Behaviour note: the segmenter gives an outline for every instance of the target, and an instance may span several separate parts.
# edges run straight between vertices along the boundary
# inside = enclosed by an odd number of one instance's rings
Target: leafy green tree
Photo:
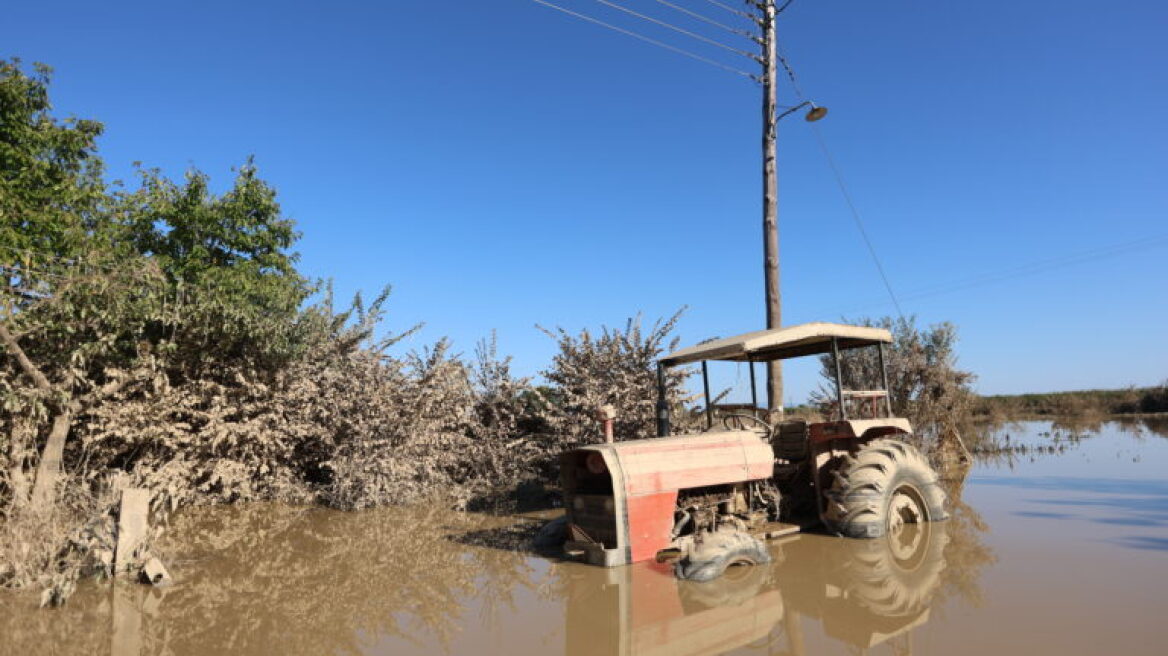
[[[48,89],[51,68],[34,63],[32,74],[26,74],[19,59],[0,60],[0,264],[8,284],[30,293],[31,271],[53,273],[64,262],[71,263],[83,260],[87,239],[101,218],[100,208],[105,198],[102,161],[96,156],[96,140],[104,129],[99,122],[80,119],[57,120],[51,116]]]
[[[0,382],[7,433],[7,485],[18,502],[30,497],[41,506],[52,498],[62,453],[71,422],[87,401],[117,383],[115,373],[136,350],[124,328],[133,316],[148,316],[154,294],[147,291],[150,268],[126,261],[119,267],[112,256],[117,247],[104,208],[107,198],[95,142],[103,126],[90,120],[52,118],[48,90],[50,68],[36,63],[31,74],[25,73],[19,60],[0,60],[0,265],[4,281],[0,309],[0,340],[5,354]],[[37,472],[34,487],[27,476],[34,464]]]
[[[312,288],[295,270],[296,257],[290,250],[298,236],[291,220],[282,216],[272,188],[260,178],[250,160],[239,172],[231,189],[220,196],[211,192],[207,175],[193,171],[178,185],[155,171],[144,171],[139,190],[110,194],[102,181],[102,165],[95,146],[102,126],[94,121],[53,119],[48,95],[49,69],[39,65],[28,75],[15,60],[0,62],[0,270],[5,282],[0,303],[0,393],[3,405],[0,429],[7,440],[5,478],[0,484],[15,501],[41,508],[51,506],[72,426],[108,398],[123,403],[127,395],[189,381],[268,377],[303,349],[312,324],[299,309]]]
[[[238,172],[232,188],[221,196],[212,193],[208,176],[196,170],[188,173],[183,184],[175,183],[154,170],[143,171],[140,189],[118,196],[117,208],[135,250],[155,261],[173,289],[176,308],[169,325],[159,326],[151,338],[167,344],[174,354],[172,361],[186,377],[198,377],[220,371],[224,362],[244,367],[250,374],[269,373],[300,351],[304,339],[297,321],[302,304],[314,288],[295,269],[297,256],[290,250],[299,236],[292,220],[283,216],[274,190],[260,178],[251,159]]]

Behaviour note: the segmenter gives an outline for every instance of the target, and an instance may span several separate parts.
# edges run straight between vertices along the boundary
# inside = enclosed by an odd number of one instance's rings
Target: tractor
[[[929,462],[907,441],[913,430],[908,419],[892,417],[885,352],[892,333],[881,328],[818,322],[718,339],[673,352],[658,361],[657,438],[584,446],[564,453],[560,462],[566,521],[563,549],[568,558],[607,567],[649,560],[671,563],[678,578],[705,581],[719,577],[731,565],[766,563],[770,559],[764,541],[821,526],[829,533],[851,538],[875,538],[897,533],[907,524],[947,519],[945,495]],[[827,421],[781,420],[773,422],[758,408],[754,363],[830,354],[834,372],[835,398]],[[672,436],[670,408],[666,395],[666,369],[700,362],[705,392],[705,431]],[[722,414],[717,428],[709,390],[708,361],[749,363],[752,401],[750,409]],[[861,348],[876,348],[881,390],[848,390],[843,383],[841,355]]]

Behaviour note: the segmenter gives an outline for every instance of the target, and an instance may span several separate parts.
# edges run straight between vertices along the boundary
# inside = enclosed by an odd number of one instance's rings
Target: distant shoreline
[[[972,414],[975,418],[1007,416],[1012,418],[1091,415],[1096,416],[1131,417],[1154,417],[1168,415],[1168,384],[1158,387],[1132,388],[1113,390],[1086,390],[1032,394],[979,396],[973,403]]]

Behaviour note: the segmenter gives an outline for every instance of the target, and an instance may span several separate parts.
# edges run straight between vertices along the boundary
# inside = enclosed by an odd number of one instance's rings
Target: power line
[[[783,50],[780,42],[776,38],[776,56],[786,72],[792,84],[792,87],[801,101],[805,99],[793,68],[790,65]]]
[[[23,280],[30,280],[34,277],[49,278],[53,278],[61,280],[66,280],[69,278],[63,274],[25,267],[16,267],[8,265],[0,264],[0,275],[17,277]]]
[[[1027,263],[1003,269],[981,273],[969,277],[915,290],[903,296],[905,300],[928,298],[947,294],[967,289],[1039,274],[1058,269],[1110,258],[1135,252],[1168,246],[1168,235],[1159,235],[1139,239]]]
[[[700,41],[746,57],[753,61],[760,62],[758,56],[752,53],[728,45],[666,22],[640,13],[608,0],[595,0],[600,3],[641,19],[648,21]]]
[[[879,273],[882,281],[900,317],[904,320],[904,314],[880,260],[864,226],[863,222],[850,194],[836,163],[827,146],[826,142],[817,126],[812,125],[812,129],[833,173],[847,204],[856,225]]]
[[[716,0],[705,0],[707,3],[729,12],[749,19],[753,21],[758,19],[756,17],[746,12],[736,9]]]
[[[876,267],[883,284],[899,315],[903,320],[904,314],[899,302],[877,253],[866,230],[862,219],[836,162],[830,151],[822,134],[817,125],[812,124],[811,128],[834,176],[849,209],[855,224]],[[801,89],[794,71],[787,60],[781,46],[776,40],[776,54],[786,71],[798,99],[802,102],[807,100]],[[783,8],[790,4],[790,0]]]
[[[685,14],[697,20],[719,28],[734,34],[748,38],[754,41],[759,37],[748,31],[730,26],[710,18],[702,14],[680,6],[666,0],[654,0],[658,3]]]
[[[1137,251],[1168,246],[1168,234],[1119,243],[1019,265],[1001,270],[984,273],[965,279],[924,288],[911,293],[907,298],[924,298],[991,283],[1006,281],[1065,267],[1118,256]]]
[[[714,60],[671,45],[646,36],[571,10],[544,0],[532,0],[532,1],[585,21],[590,22],[665,49],[677,53],[753,80],[755,76],[749,73]]]

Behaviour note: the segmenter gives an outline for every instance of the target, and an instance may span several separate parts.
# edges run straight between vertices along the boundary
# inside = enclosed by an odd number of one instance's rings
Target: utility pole
[[[659,0],[662,4],[739,36],[745,36],[761,47],[761,53],[757,55],[717,41],[605,0],[597,0],[603,4],[711,45],[717,46],[745,57],[763,66],[761,77],[698,54],[558,5],[547,0],[532,1],[580,19],[706,63],[761,83],[763,90],[763,228],[766,322],[768,330],[781,328],[781,307],[777,213],[777,125],[782,118],[805,107],[811,107],[804,119],[809,122],[818,121],[826,115],[827,109],[807,100],[776,114],[778,66],[782,65],[791,80],[797,94],[801,98],[793,72],[784,59],[779,57],[776,32],[776,17],[790,5],[793,0],[785,0],[779,7],[775,0],[743,0],[744,4],[755,11],[740,10],[725,4],[726,0],[706,0],[711,4],[739,17],[752,21],[761,33],[748,32],[726,25],[683,7]],[[783,412],[783,383],[781,362],[767,362],[766,390],[769,410]]]
[[[777,219],[777,175],[776,164],[777,142],[776,90],[777,86],[776,11],[774,0],[759,0],[751,3],[761,10],[760,26],[762,30],[761,80],[763,92],[763,137],[762,141],[763,183],[763,228],[766,323],[767,329],[781,328],[781,304],[779,262],[779,245]],[[767,385],[768,409],[782,411],[783,383],[781,361],[767,362]]]

